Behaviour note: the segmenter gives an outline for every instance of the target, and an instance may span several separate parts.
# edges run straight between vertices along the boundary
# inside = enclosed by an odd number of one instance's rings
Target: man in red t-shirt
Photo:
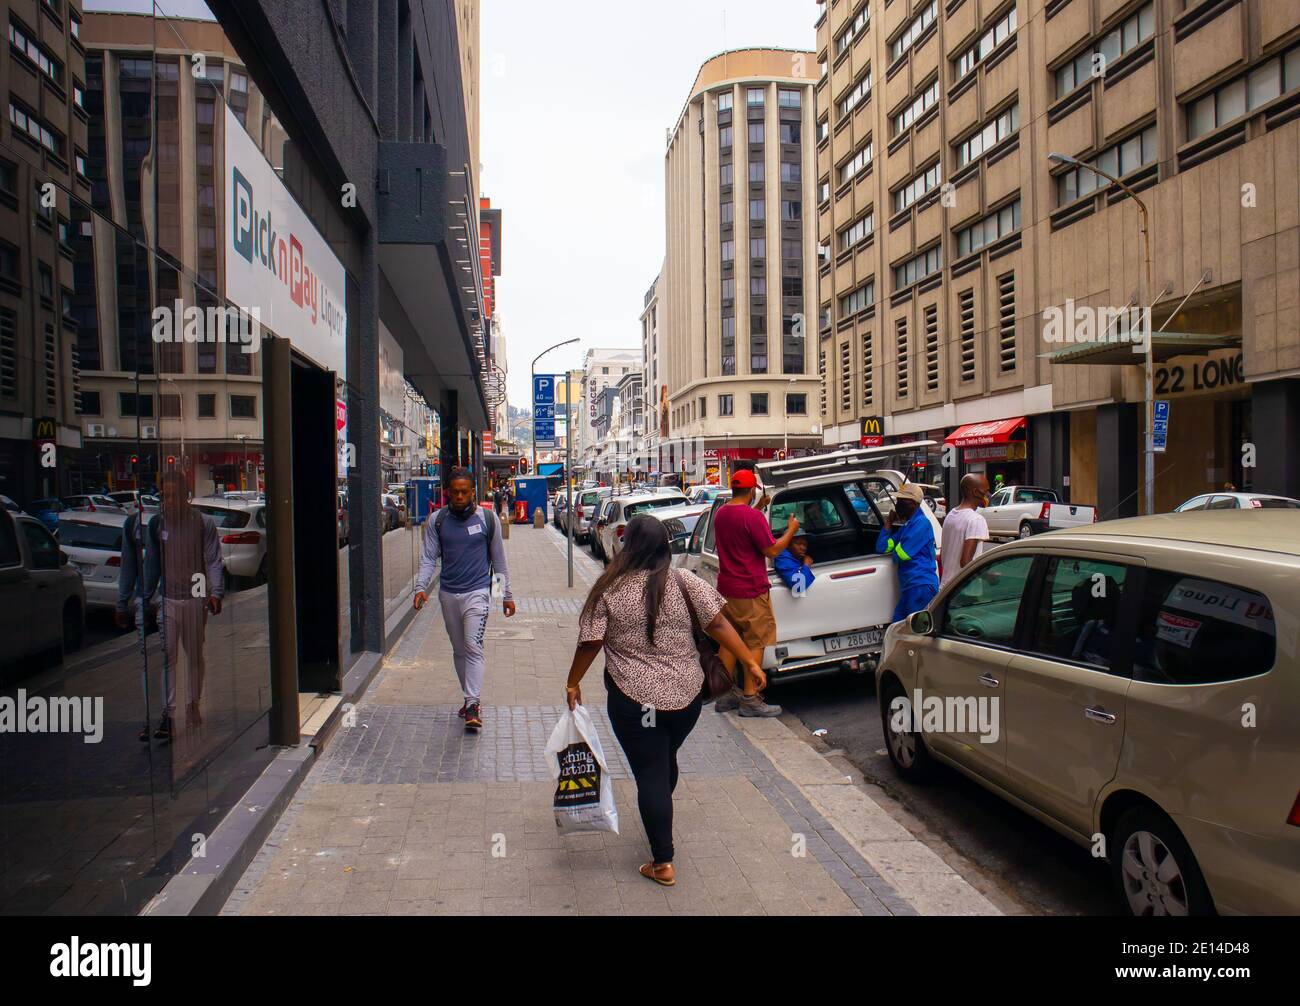
[[[718,509],[714,519],[714,534],[719,561],[718,591],[726,601],[724,613],[753,655],[755,664],[761,666],[764,649],[776,643],[776,627],[769,591],[767,560],[784,552],[797,532],[798,520],[792,515],[781,539],[774,538],[765,515],[751,505],[758,483],[753,471],[743,469],[734,473],[731,481],[732,499]],[[741,716],[752,717],[780,716],[781,707],[766,704],[760,690],[767,683],[744,671],[743,691],[719,699],[716,706],[721,712],[737,707]],[[735,658],[724,650],[720,656],[734,675]]]

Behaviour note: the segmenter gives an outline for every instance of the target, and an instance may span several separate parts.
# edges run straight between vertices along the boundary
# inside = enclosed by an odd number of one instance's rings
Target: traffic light
[[[130,463],[133,470],[138,466],[139,460],[139,456],[136,454],[132,454],[130,459]]]

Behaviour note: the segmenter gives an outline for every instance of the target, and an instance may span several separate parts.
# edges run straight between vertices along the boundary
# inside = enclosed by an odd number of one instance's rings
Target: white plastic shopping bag
[[[565,710],[550,737],[545,750],[552,774],[557,781],[553,802],[555,820],[560,831],[566,833],[598,831],[619,831],[612,781],[595,726],[590,714],[584,706],[578,705],[574,711]]]

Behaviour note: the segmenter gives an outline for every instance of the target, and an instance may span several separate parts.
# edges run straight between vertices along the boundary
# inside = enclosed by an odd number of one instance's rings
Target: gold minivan
[[[1182,513],[1105,522],[1010,543],[983,553],[923,611],[889,627],[876,677],[888,753],[901,778],[919,782],[943,761],[1109,861],[1122,903],[1136,915],[1300,914],[1300,514],[1255,510]]]

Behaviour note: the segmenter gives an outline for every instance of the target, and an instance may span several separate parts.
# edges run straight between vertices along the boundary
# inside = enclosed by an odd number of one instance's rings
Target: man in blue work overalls
[[[900,598],[893,615],[895,623],[927,607],[939,590],[935,536],[931,525],[921,510],[923,495],[919,486],[909,482],[894,492],[894,510],[885,516],[885,525],[878,536],[876,547],[877,552],[891,555],[898,571]]]

